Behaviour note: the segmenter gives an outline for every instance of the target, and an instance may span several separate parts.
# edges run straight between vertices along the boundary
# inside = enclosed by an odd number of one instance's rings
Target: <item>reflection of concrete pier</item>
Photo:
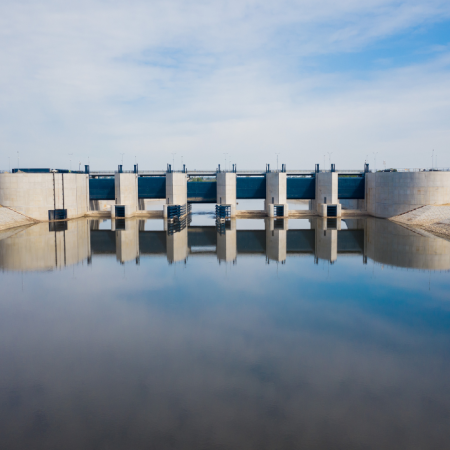
[[[137,220],[116,219],[111,221],[111,228],[116,233],[116,259],[122,263],[133,260],[138,260],[139,256],[139,221]]]
[[[185,225],[181,230],[173,230],[168,227],[166,231],[167,247],[167,258],[170,263],[172,263],[186,260],[188,255],[188,229]]]
[[[273,219],[269,218],[265,219],[266,237],[266,256],[269,261],[272,260],[282,262],[286,260],[287,245],[287,239],[288,219]]]
[[[225,222],[217,227],[217,246],[216,244],[217,257],[219,261],[235,261],[237,256],[237,241],[236,220],[232,219]]]
[[[337,260],[338,246],[338,232],[341,228],[341,219],[329,219],[321,217],[316,219],[316,257],[319,259],[327,260],[332,263]]]

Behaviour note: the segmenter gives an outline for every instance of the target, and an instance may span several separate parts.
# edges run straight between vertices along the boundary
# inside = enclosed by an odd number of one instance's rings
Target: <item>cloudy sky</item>
[[[446,0],[410,1],[378,0],[277,0],[213,0],[133,0],[26,1],[1,0],[0,11],[0,168],[16,167],[18,155],[22,167],[67,167],[90,163],[93,169],[113,168],[123,160],[126,170],[137,160],[141,169],[161,169],[174,158],[176,169],[183,161],[190,168],[215,168],[218,164],[237,163],[239,168],[264,168],[266,163],[276,164],[276,152],[288,168],[312,168],[315,163],[334,162],[338,168],[361,168],[366,160],[382,169],[384,161],[387,167],[431,167],[434,148],[438,166],[450,167],[450,2]]]

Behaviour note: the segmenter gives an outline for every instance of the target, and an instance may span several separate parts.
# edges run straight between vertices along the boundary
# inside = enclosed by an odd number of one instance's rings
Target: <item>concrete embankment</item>
[[[392,221],[405,225],[422,229],[439,236],[450,240],[450,204],[442,205],[437,206],[433,205],[423,206],[412,210],[406,213],[391,218]]]
[[[29,225],[37,223],[37,221],[6,207],[2,207],[0,204],[0,230],[5,230],[11,228]]]

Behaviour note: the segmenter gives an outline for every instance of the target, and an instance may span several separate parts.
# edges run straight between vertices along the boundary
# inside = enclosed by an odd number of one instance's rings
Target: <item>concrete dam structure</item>
[[[167,171],[139,171],[136,165],[133,171],[124,172],[120,165],[117,171],[90,172],[88,165],[83,173],[42,169],[14,169],[12,173],[0,173],[0,204],[32,219],[40,221],[64,220],[105,213],[105,206],[111,218],[157,214],[145,209],[145,201],[161,200],[163,204],[158,214],[169,219],[182,217],[188,213],[192,203],[210,203],[218,205],[218,212],[225,218],[236,217],[251,213],[269,217],[294,217],[299,214],[318,215],[324,217],[340,217],[349,213],[368,215],[383,218],[390,218],[426,205],[441,205],[450,204],[450,171],[370,172],[367,164],[363,171],[336,171],[333,164],[329,171],[320,170],[318,164],[314,171],[286,170],[285,164],[281,171],[273,171],[268,164],[265,171],[237,171],[235,164],[232,171],[223,171],[219,168],[214,171],[173,171],[169,165]],[[264,200],[264,209],[257,211],[239,211],[236,207],[238,200]],[[307,200],[310,208],[304,211],[289,211],[288,201]]]

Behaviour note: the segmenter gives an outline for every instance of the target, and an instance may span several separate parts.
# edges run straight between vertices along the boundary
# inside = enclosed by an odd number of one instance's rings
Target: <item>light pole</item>
[[[228,153],[223,153],[225,158],[225,172],[227,169],[227,157]]]
[[[431,167],[433,170],[434,166],[434,148],[432,151],[432,165]]]
[[[173,171],[175,170],[174,159],[174,158],[176,154],[177,153],[173,152],[172,155],[173,162],[172,167],[173,165],[172,169]]]
[[[279,168],[278,159],[279,153],[276,153],[277,161],[277,172]]]
[[[72,153],[68,154],[69,156],[69,171],[71,171],[71,158],[70,157],[74,154]]]
[[[333,152],[327,152],[329,157],[330,171],[331,169],[331,156]]]
[[[374,158],[374,167],[376,173],[376,154],[377,156],[378,152],[373,152]]]
[[[123,167],[123,158],[125,153],[118,153],[121,155],[122,159],[121,158],[122,164]]]

